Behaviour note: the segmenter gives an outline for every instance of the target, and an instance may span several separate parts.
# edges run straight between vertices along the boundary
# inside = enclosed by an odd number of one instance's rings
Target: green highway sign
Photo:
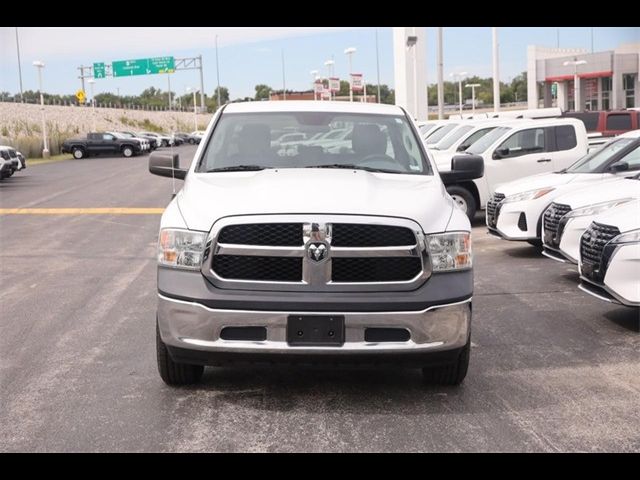
[[[173,73],[175,70],[175,62],[174,57],[157,57],[153,58],[117,61],[112,62],[112,71],[114,77],[168,73]]]
[[[103,63],[94,63],[93,66],[93,77],[97,79],[106,77],[106,71],[105,64]]]

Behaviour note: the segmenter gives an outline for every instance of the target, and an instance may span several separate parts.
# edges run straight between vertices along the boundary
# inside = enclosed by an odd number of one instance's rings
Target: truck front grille
[[[606,267],[603,261],[603,254],[605,245],[621,233],[617,227],[592,222],[581,238],[580,251],[581,262],[587,265],[582,268],[583,275],[597,281],[601,281]]]
[[[300,282],[302,279],[302,258],[289,258],[254,256],[226,255],[218,255],[213,258],[212,266],[213,271],[223,278],[233,280],[249,280],[266,281],[289,282]]]
[[[558,247],[562,236],[562,231],[560,227],[560,220],[571,211],[571,206],[564,204],[559,204],[554,202],[546,210],[543,218],[545,234],[543,242],[552,247]]]
[[[415,257],[387,258],[389,257],[375,257],[371,258],[337,258],[332,260],[332,281],[337,282],[390,282],[407,281],[417,276],[422,271],[422,266],[419,258]]]
[[[217,287],[260,290],[325,291],[408,290],[417,288],[431,274],[431,266],[424,237],[419,226],[411,220],[382,217],[335,215],[262,215],[225,218],[218,222],[210,233],[205,254],[209,259],[202,271]]]
[[[493,197],[488,201],[486,207],[486,211],[487,225],[490,227],[495,228],[497,223],[498,215],[499,217],[500,204],[504,199],[506,195],[499,193],[494,193]]]

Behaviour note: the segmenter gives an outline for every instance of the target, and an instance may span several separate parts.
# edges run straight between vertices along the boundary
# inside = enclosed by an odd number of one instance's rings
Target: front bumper
[[[488,227],[495,234],[507,240],[518,241],[534,240],[540,238],[540,233],[538,227],[541,216],[548,203],[545,201],[540,202],[533,200],[520,202],[502,202],[500,206],[495,228]]]
[[[293,359],[305,362],[314,357],[339,361],[354,359],[365,362],[391,360],[425,365],[438,357],[455,355],[468,342],[471,319],[471,298],[473,287],[473,273],[469,271],[435,274],[420,289],[404,292],[329,293],[275,292],[262,292],[218,289],[211,284],[199,273],[162,268],[158,268],[158,308],[157,315],[160,334],[174,360],[187,363],[206,364],[224,363],[231,357],[235,361],[256,357],[267,357],[269,361]],[[288,315],[302,315],[339,315],[345,318],[345,343],[340,346],[289,346],[285,338]],[[225,340],[220,338],[220,331],[227,327],[266,327],[266,341]],[[409,330],[410,340],[397,342],[365,342],[366,328],[399,328]]]
[[[330,312],[336,315],[343,315],[345,320],[345,343],[340,346],[290,346],[286,340],[287,319],[289,315],[302,314],[309,315],[315,312],[228,310],[210,309],[200,304],[170,299],[159,294],[157,315],[160,334],[174,360],[188,363],[209,364],[225,363],[230,360],[234,361],[243,356],[276,359],[280,356],[287,360],[308,361],[307,356],[318,358],[325,356],[333,361],[351,357],[365,361],[372,360],[383,361],[387,355],[395,361],[415,362],[424,365],[431,353],[457,352],[467,343],[470,331],[471,315],[471,300],[431,307],[422,311],[398,312]],[[226,340],[220,338],[220,331],[227,326],[256,327],[266,327],[267,337],[262,341]],[[365,328],[404,328],[410,332],[410,339],[402,342],[365,342]]]

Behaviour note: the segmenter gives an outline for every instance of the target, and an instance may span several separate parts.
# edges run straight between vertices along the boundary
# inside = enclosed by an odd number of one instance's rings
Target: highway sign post
[[[114,77],[118,77],[140,75],[145,75],[167,73],[171,73],[175,72],[175,62],[174,57],[157,57],[151,58],[116,61],[112,62],[112,71]]]
[[[100,62],[102,63],[94,63],[93,66],[93,75],[95,79],[99,79],[107,77],[106,76],[106,68],[105,63]]]

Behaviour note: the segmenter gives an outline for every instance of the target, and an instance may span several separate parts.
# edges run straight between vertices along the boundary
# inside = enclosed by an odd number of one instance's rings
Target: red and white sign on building
[[[340,79],[336,77],[333,77],[329,78],[329,90],[334,93],[336,93],[340,91]]]
[[[321,94],[321,99],[324,100],[331,100],[331,90],[328,88],[324,88]]]
[[[322,82],[321,81],[317,81],[314,85],[314,92],[317,94],[322,94],[324,90],[324,86]]]
[[[361,91],[364,89],[363,80],[363,75],[359,73],[352,73],[351,76],[351,87],[353,91]]]

